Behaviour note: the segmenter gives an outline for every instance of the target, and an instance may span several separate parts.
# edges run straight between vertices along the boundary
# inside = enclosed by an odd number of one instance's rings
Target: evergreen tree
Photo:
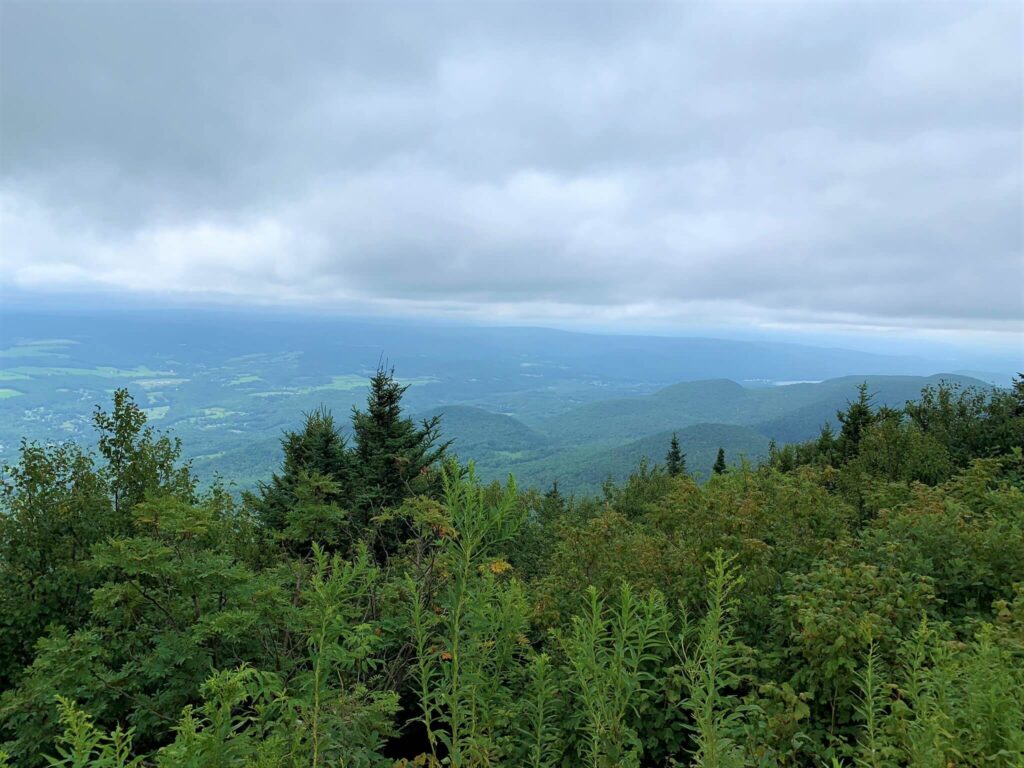
[[[1012,410],[1012,414],[1017,417],[1024,417],[1024,371],[1016,375],[1013,380],[1010,394],[1009,396],[1013,405]]]
[[[719,447],[717,455],[713,468],[713,472],[716,474],[724,474],[727,468],[724,448]]]
[[[677,476],[686,473],[685,454],[681,452],[677,434],[673,433],[670,443],[670,447],[666,456],[666,465],[669,475],[673,476]]]
[[[436,416],[417,424],[402,414],[401,401],[409,385],[401,385],[394,377],[394,372],[380,367],[371,381],[366,410],[353,409],[352,420],[355,443],[353,458],[354,469],[356,525],[361,529],[370,527],[372,519],[385,510],[397,508],[404,499],[422,494],[430,494],[437,490],[436,464],[444,457],[450,442],[439,442],[440,417]],[[375,548],[378,553],[389,551],[403,540],[402,526],[392,521],[379,527]]]
[[[856,456],[862,439],[877,418],[871,406],[872,395],[868,393],[868,384],[864,382],[858,386],[858,397],[856,401],[848,404],[846,411],[837,411],[837,418],[842,426],[836,445],[841,458],[845,462]]]
[[[819,436],[815,444],[816,450],[822,464],[833,465],[835,462],[836,442],[836,438],[831,424],[826,422],[822,427],[820,431]]]
[[[545,493],[543,501],[543,510],[546,516],[559,516],[565,509],[565,503],[564,498],[560,492],[558,486],[557,480],[552,483],[551,488]]]
[[[327,488],[328,492],[317,494],[322,504],[343,505],[349,500],[352,490],[352,460],[343,435],[337,427],[330,411],[323,407],[306,415],[302,430],[286,432],[282,440],[284,456],[281,472],[272,476],[270,483],[260,483],[258,496],[253,505],[264,524],[272,530],[283,531],[289,524],[289,513],[296,508],[300,499],[309,497],[310,485],[317,485],[319,489]],[[322,541],[333,537],[324,535],[317,538]]]

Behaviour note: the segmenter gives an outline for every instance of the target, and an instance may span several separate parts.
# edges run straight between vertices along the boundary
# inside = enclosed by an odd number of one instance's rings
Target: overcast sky
[[[517,322],[680,329],[702,325],[869,330],[993,337],[1018,346],[1024,332],[1022,4],[1015,2],[859,2],[463,4],[19,3],[0,2],[0,290],[322,307],[351,312],[440,315]]]

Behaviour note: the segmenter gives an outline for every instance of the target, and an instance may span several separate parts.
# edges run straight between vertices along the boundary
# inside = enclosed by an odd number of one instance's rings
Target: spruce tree
[[[727,468],[724,448],[719,447],[716,460],[713,466],[713,472],[716,474],[723,474]]]
[[[546,492],[543,498],[543,510],[545,515],[554,516],[560,515],[565,510],[565,501],[558,487],[558,482],[556,479],[552,484],[551,488]]]
[[[402,414],[401,401],[409,385],[402,385],[395,379],[393,370],[380,367],[371,381],[366,410],[353,409],[352,421],[355,444],[353,456],[355,492],[356,526],[369,528],[371,520],[385,510],[398,507],[404,499],[422,494],[429,494],[436,486],[436,472],[432,471],[445,454],[450,442],[439,442],[440,417],[436,416],[417,424]],[[375,548],[379,554],[401,544],[403,533],[398,525],[388,524],[377,531]]]
[[[329,488],[329,492],[322,494],[321,501],[327,505],[344,506],[349,505],[352,489],[352,467],[351,452],[347,450],[345,439],[338,428],[330,411],[322,406],[317,410],[304,414],[305,420],[302,430],[286,432],[281,441],[284,455],[281,472],[272,476],[270,483],[260,483],[258,495],[253,499],[253,505],[265,526],[280,532],[289,526],[289,515],[299,504],[300,499],[308,497],[312,485]],[[321,536],[312,537],[322,540],[335,539],[334,532],[323,531]]]
[[[871,426],[878,420],[871,406],[871,400],[873,396],[868,393],[868,384],[864,382],[858,386],[858,397],[856,401],[848,404],[846,411],[837,411],[837,418],[842,426],[839,437],[836,443],[840,456],[844,462],[854,458],[858,453],[860,442]]]
[[[666,464],[667,470],[670,476],[677,476],[686,473],[685,454],[681,452],[677,434],[673,433],[670,443],[670,447],[666,456]]]

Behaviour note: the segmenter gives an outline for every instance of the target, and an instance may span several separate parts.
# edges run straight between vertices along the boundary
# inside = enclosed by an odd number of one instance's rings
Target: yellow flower
[[[512,566],[507,562],[503,560],[496,560],[489,565],[489,568],[492,574],[499,575],[512,570]]]

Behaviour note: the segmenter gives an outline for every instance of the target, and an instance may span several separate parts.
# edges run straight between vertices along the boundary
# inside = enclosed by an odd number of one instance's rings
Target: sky
[[[189,302],[562,326],[685,332],[709,327],[950,341],[1024,351],[1024,6],[1016,2],[928,2],[426,3],[0,2],[0,296],[89,297],[96,301]]]

